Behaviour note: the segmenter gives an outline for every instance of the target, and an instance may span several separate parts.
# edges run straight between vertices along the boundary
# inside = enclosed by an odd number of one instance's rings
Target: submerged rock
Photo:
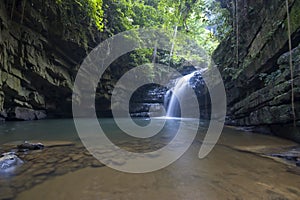
[[[21,150],[40,150],[44,148],[44,145],[41,143],[30,143],[26,141],[22,144],[17,146],[18,149]]]
[[[297,166],[300,167],[300,147],[296,146],[298,147],[295,147],[287,151],[281,152],[279,153],[271,154],[272,157],[276,157],[289,161],[293,163]]]
[[[0,171],[9,169],[10,168],[14,167],[18,165],[23,164],[23,162],[17,155],[16,156],[14,152],[9,152],[7,153],[3,153],[0,158]]]
[[[5,186],[7,187],[3,187],[1,188],[0,199],[13,199],[15,196],[15,190],[13,188],[9,187]]]

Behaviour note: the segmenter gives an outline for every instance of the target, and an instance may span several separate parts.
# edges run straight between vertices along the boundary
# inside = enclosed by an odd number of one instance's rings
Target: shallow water
[[[256,153],[256,149],[270,149],[295,146],[295,143],[275,137],[244,132],[227,127],[223,131],[218,143],[210,154],[205,158],[200,160],[197,156],[202,143],[202,139],[205,133],[205,126],[199,129],[195,140],[192,145],[182,157],[167,167],[154,172],[142,174],[131,174],[117,171],[104,166],[89,154],[82,145],[76,132],[72,120],[48,120],[33,122],[12,122],[0,125],[0,152],[13,147],[15,141],[31,140],[42,141],[46,143],[59,145],[46,147],[43,151],[31,152],[20,156],[25,160],[25,164],[15,171],[5,176],[0,174],[0,195],[23,200],[30,199],[142,199],[206,199],[210,200],[227,199],[299,199],[300,193],[300,177],[297,173],[297,167],[279,162],[269,158],[263,157]],[[171,141],[178,126],[178,121],[170,120],[158,135],[144,141],[125,136],[115,125],[112,119],[101,119],[100,124],[113,141],[124,148],[134,152],[148,152],[161,148]],[[147,125],[147,120],[139,120],[139,124]],[[111,157],[118,156],[111,152]],[[68,145],[70,141],[74,145]],[[8,142],[12,144],[3,144]]]

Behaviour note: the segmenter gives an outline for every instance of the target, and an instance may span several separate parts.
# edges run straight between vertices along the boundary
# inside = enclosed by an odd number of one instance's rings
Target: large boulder
[[[8,112],[8,119],[11,120],[25,120],[23,121],[34,120],[43,119],[47,116],[45,111],[43,110],[34,110],[29,108],[15,107],[16,108],[9,109]]]

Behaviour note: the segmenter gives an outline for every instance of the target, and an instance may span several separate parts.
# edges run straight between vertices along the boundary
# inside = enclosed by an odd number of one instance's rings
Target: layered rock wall
[[[227,123],[242,126],[268,126],[270,127],[287,125],[293,123],[293,118],[291,102],[291,80],[289,63],[288,26],[286,7],[286,0],[254,1],[249,0],[247,1],[238,1],[237,14],[235,8],[236,4],[226,4],[234,16],[239,16],[233,18],[234,30],[232,35],[227,40],[222,42],[218,48],[214,53],[213,57],[223,76],[227,92],[228,102],[228,118]],[[289,6],[292,44],[293,52],[294,82],[295,106],[297,125],[300,126],[300,43],[300,1],[296,0],[289,0]]]
[[[90,22],[90,21],[76,3],[70,0],[63,1],[61,5],[54,0],[29,0],[25,1],[19,0],[0,0],[0,99],[0,118],[8,120],[30,120],[43,118],[47,116],[58,117],[64,117],[71,116],[71,102],[73,82],[77,71],[83,59],[94,46],[106,36],[99,32]],[[105,99],[105,94],[108,91],[103,91],[104,85],[103,88],[99,88],[99,99]],[[109,109],[107,105],[100,105],[102,110]]]

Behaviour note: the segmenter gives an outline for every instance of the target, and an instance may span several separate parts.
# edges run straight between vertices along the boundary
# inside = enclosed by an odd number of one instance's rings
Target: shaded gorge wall
[[[0,120],[26,120],[41,119],[47,117],[72,117],[71,106],[73,83],[80,65],[88,53],[97,45],[102,41],[109,37],[111,30],[98,31],[85,12],[75,1],[69,0],[64,0],[60,5],[54,0],[29,0],[25,1],[17,0],[0,0],[0,95]],[[113,66],[106,71],[101,80],[97,89],[96,101],[98,116],[110,116],[110,107],[109,100],[113,86],[120,75],[131,67],[127,65],[120,67],[120,63],[124,63],[124,58],[113,64]]]
[[[227,92],[228,102],[228,116],[227,123],[240,126],[262,126],[267,127],[274,133],[300,141],[300,137],[299,133],[293,133],[288,129],[293,121],[291,101],[291,93],[290,74],[288,46],[288,26],[285,0],[257,1],[245,0],[247,1],[238,1],[238,7],[235,9],[236,4],[225,4],[223,1],[223,6],[227,7],[233,15],[238,17],[232,18],[234,32],[226,40],[222,42],[214,53],[213,58],[220,70],[224,79]],[[300,126],[300,43],[300,1],[296,0],[289,0],[289,6],[291,22],[292,44],[293,51],[295,107],[297,126]]]

